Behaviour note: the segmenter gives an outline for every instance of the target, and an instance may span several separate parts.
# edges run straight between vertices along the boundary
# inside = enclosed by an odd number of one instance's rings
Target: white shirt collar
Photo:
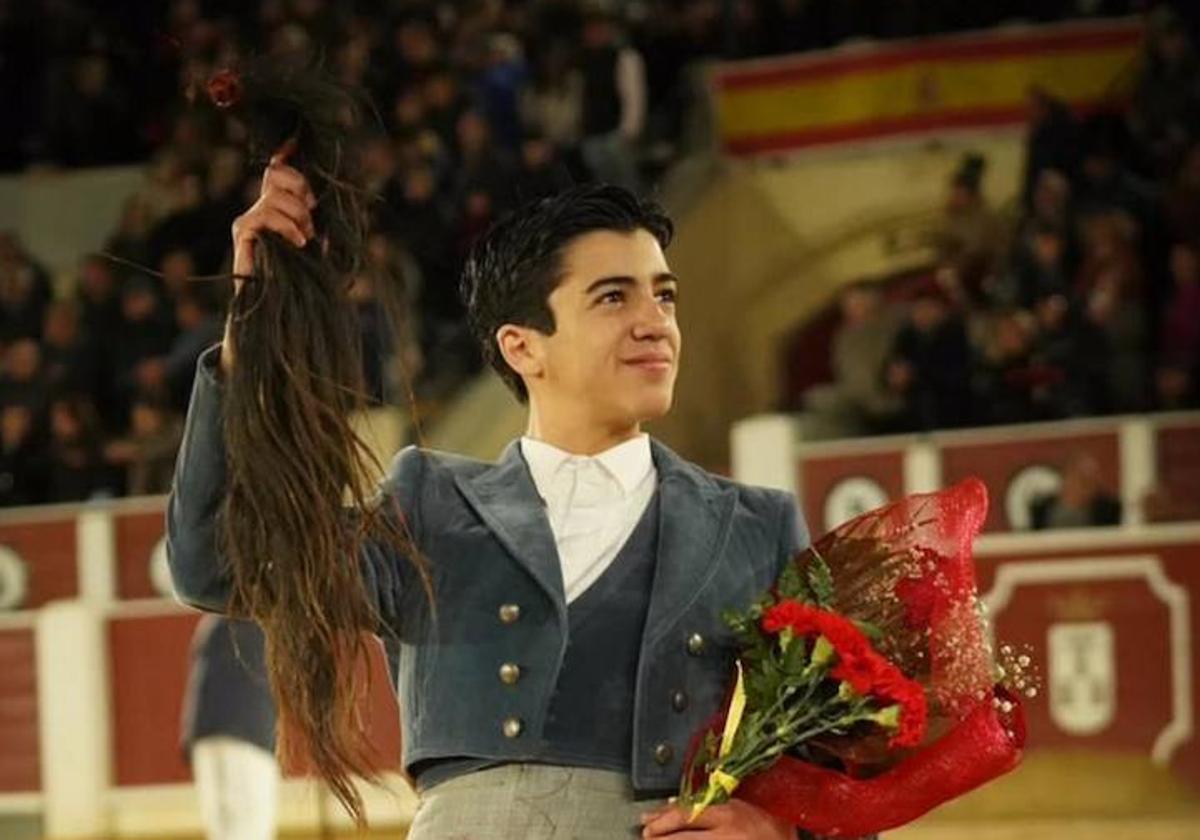
[[[524,435],[521,439],[521,449],[539,493],[546,498],[554,476],[569,462],[592,462],[598,465],[615,480],[624,495],[632,493],[654,469],[649,437],[645,432],[594,456],[578,456],[547,443]]]

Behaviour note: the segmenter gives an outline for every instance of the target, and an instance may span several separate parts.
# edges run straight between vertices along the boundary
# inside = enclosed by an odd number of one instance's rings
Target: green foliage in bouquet
[[[818,551],[811,549],[794,562],[788,564],[773,587],[745,611],[727,610],[721,616],[733,632],[738,648],[738,676],[721,737],[709,730],[683,778],[680,798],[692,807],[693,818],[709,805],[727,801],[743,779],[772,765],[782,754],[803,749],[819,738],[885,732],[894,747],[915,745],[924,734],[926,712],[924,691],[875,650],[871,642],[880,638],[879,630],[866,622],[853,621],[834,611],[834,582],[828,565]],[[702,768],[705,785],[697,791],[695,784]]]

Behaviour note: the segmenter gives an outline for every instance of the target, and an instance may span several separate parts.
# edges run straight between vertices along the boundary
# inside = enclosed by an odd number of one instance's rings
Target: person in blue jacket
[[[189,674],[183,708],[181,744],[192,771],[202,820],[208,840],[269,840],[275,836],[279,770],[275,755],[276,715],[266,676],[263,630],[251,622],[210,615],[202,618],[193,636]]]
[[[719,616],[726,607],[744,608],[776,579],[784,563],[809,542],[793,497],[780,491],[751,487],[708,473],[643,432],[642,424],[668,413],[683,347],[676,306],[681,287],[663,255],[673,227],[659,208],[620,188],[589,184],[527,205],[493,227],[473,248],[462,281],[472,327],[490,364],[528,408],[528,430],[492,464],[410,446],[398,453],[380,492],[399,508],[431,578],[434,610],[410,558],[367,544],[360,557],[364,594],[387,636],[396,638],[404,765],[422,797],[409,838],[529,838],[595,840],[643,835],[768,840],[796,837],[794,828],[742,800],[707,809],[693,824],[665,799],[677,789],[690,739],[718,711],[731,680],[734,641]],[[193,606],[218,611],[227,606],[231,581],[215,557],[215,513],[227,491],[221,421],[224,382],[239,360],[228,340],[201,357],[168,513],[169,555],[177,593]],[[302,247],[312,233],[313,197],[302,174],[277,158],[267,170],[260,199],[235,225],[235,274],[250,274],[255,238],[270,230]]]

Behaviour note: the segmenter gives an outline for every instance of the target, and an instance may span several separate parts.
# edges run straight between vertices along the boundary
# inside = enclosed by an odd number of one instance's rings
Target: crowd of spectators
[[[2,418],[0,504],[13,505],[167,490],[197,355],[219,337],[229,283],[202,279],[228,271],[231,220],[255,198],[262,161],[248,161],[237,119],[190,97],[214,71],[263,53],[281,60],[312,55],[346,84],[365,90],[370,105],[364,127],[351,141],[375,201],[364,263],[350,290],[362,316],[365,381],[373,400],[391,400],[414,386],[423,400],[440,400],[480,367],[457,293],[459,267],[474,238],[511,205],[592,177],[640,190],[670,152],[682,111],[680,63],[647,61],[629,37],[619,6],[581,3],[423,2],[334,3],[323,0],[268,0],[249,4],[174,0],[163,15],[120,20],[102,5],[65,1],[29,11],[0,7],[5,87],[25,119],[14,122],[0,153],[7,168],[88,166],[147,161],[145,184],[128,201],[103,253],[83,257],[71,294],[55,300],[53,279],[10,233],[0,238],[0,411]],[[399,337],[389,330],[376,294],[381,282],[401,286],[410,309]],[[38,14],[54,16],[54,26],[32,26]]]
[[[846,289],[840,300],[842,320],[830,347],[834,383],[810,389],[804,401],[822,427],[840,434],[904,432],[1200,407],[1200,60],[1185,24],[1166,8],[1149,16],[1146,52],[1129,106],[1122,112],[1079,116],[1041,90],[1031,91],[1025,177],[1017,209],[1007,214],[990,207],[983,194],[986,160],[969,154],[953,177],[936,239],[937,266],[925,279],[897,292],[868,281]]]
[[[419,399],[435,406],[479,368],[457,294],[457,270],[473,239],[512,204],[591,177],[646,190],[681,148],[686,115],[697,90],[687,71],[698,61],[829,47],[848,39],[909,37],[1001,23],[1128,12],[1137,0],[980,0],[974,3],[855,0],[358,0],[178,0],[114,5],[83,0],[0,4],[0,87],[6,102],[6,130],[0,133],[0,171],[145,163],[145,184],[129,198],[104,253],[84,256],[71,283],[57,283],[10,232],[0,236],[0,506],[166,491],[198,352],[219,336],[229,285],[195,279],[229,270],[229,223],[255,197],[262,161],[248,160],[237,122],[187,96],[213,72],[248,56],[318,55],[329,72],[367,91],[375,114],[354,144],[378,201],[363,269],[351,292],[363,316],[367,387],[374,399],[391,400],[414,384]],[[397,342],[385,330],[375,291],[383,284],[401,284],[412,311]]]

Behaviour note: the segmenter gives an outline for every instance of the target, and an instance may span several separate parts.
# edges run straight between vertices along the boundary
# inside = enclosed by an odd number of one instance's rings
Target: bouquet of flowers
[[[724,614],[738,644],[737,677],[724,713],[695,738],[680,794],[695,816],[708,806],[736,795],[806,830],[833,837],[867,835],[895,827],[1012,769],[1019,761],[1025,733],[1018,694],[1035,694],[1027,656],[998,661],[992,653],[976,593],[971,545],[987,514],[987,494],[981,482],[971,480],[937,493],[911,496],[859,516],[822,538],[785,568],[775,586],[747,610]]]

